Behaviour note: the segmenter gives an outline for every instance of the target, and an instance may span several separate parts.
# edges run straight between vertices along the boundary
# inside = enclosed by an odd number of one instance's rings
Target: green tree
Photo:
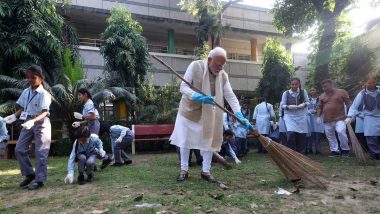
[[[362,87],[365,83],[366,79],[370,73],[376,73],[375,67],[375,63],[376,57],[374,51],[369,48],[366,44],[359,39],[354,39],[347,42],[347,49],[342,50],[343,54],[340,60],[341,67],[332,76],[335,81],[343,88],[348,92],[351,98],[354,98],[358,92],[362,89]]]
[[[177,114],[178,108],[178,104],[181,98],[181,95],[178,84],[174,79],[168,84],[162,87],[154,87],[153,85],[152,78],[148,83],[143,85],[139,93],[139,100],[137,104],[136,112],[137,118],[136,117],[138,123],[174,123]]]
[[[314,83],[318,83],[322,80],[328,78],[330,74],[329,64],[331,59],[331,54],[334,43],[337,38],[337,28],[339,17],[344,13],[346,8],[354,2],[354,0],[277,0],[272,11],[274,15],[274,25],[288,36],[298,33],[303,33],[316,24],[321,32],[321,35],[318,41],[318,44],[315,61],[316,68],[314,78]]]
[[[204,47],[205,42],[206,44],[211,35],[211,48],[214,48],[216,46],[220,46],[220,38],[222,34],[231,28],[228,26],[223,26],[222,22],[223,12],[229,7],[234,4],[243,1],[241,0],[230,0],[225,3],[219,0],[181,0],[179,4],[182,10],[186,11],[198,19],[198,26],[195,30],[197,36],[198,42],[198,48]]]
[[[123,7],[119,6],[111,10],[111,15],[107,20],[108,26],[102,35],[103,44],[100,48],[101,53],[105,59],[106,63],[105,67],[109,74],[109,81],[115,84],[135,88],[143,83],[145,74],[149,67],[148,60],[147,58],[149,55],[145,38],[141,35],[142,29],[141,25],[132,19],[131,13],[127,12]]]
[[[289,80],[294,69],[292,64],[290,52],[286,51],[285,49],[278,40],[274,39],[268,39],[266,44],[264,48],[264,56],[263,63],[261,69],[263,76],[259,83],[258,90],[260,96],[265,97],[268,102],[273,104],[278,103],[281,99],[282,92],[288,88],[289,84]]]
[[[52,82],[53,78],[57,74],[55,69],[60,66],[58,60],[59,50],[64,51],[68,48],[72,49],[77,54],[78,38],[72,27],[65,23],[61,15],[57,14],[55,4],[56,1],[50,0],[39,1],[29,0],[20,0],[16,1],[10,0],[5,0],[0,2],[0,54],[0,74],[19,79],[24,77],[23,71],[31,64],[37,64],[42,66],[46,70],[45,74],[47,82]]]

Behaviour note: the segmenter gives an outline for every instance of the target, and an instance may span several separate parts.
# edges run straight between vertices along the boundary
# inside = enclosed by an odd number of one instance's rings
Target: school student
[[[115,163],[111,166],[118,166],[127,165],[132,163],[132,161],[128,156],[125,151],[126,147],[131,144],[134,138],[134,134],[133,131],[126,127],[119,125],[114,125],[110,127],[109,127],[108,131],[110,135],[112,148],[113,148],[113,152]]]
[[[253,120],[256,125],[258,132],[264,136],[268,136],[270,131],[271,125],[271,121],[273,122],[275,117],[275,113],[272,104],[266,102],[265,98],[261,97],[260,99],[259,97],[259,104],[255,107],[253,115]],[[266,153],[266,151],[260,143],[257,144],[258,149],[258,153]]]
[[[36,65],[31,65],[26,71],[26,78],[30,86],[24,90],[19,98],[16,102],[20,108],[15,113],[4,118],[6,123],[10,124],[16,121],[18,117],[23,121],[22,128],[15,150],[16,156],[20,165],[21,173],[26,178],[20,183],[20,187],[24,188],[29,187],[30,190],[36,190],[42,187],[47,178],[47,162],[51,141],[51,126],[49,118],[49,109],[51,102],[51,96],[48,91],[44,88],[44,78],[42,68]],[[33,139],[35,142],[35,155],[36,163],[35,172],[34,170],[28,154],[30,145]],[[35,181],[30,186],[29,185],[34,179]]]
[[[230,142],[234,140],[234,136],[235,136],[233,132],[232,131],[228,129],[223,132],[223,143],[221,149],[222,150],[218,153],[225,159],[226,159],[227,155],[230,155],[234,160],[236,164],[240,164],[241,162],[238,158],[231,146],[230,143]],[[215,153],[214,154],[215,156]]]
[[[321,154],[321,149],[322,147],[320,137],[321,139],[321,134],[324,133],[324,128],[323,124],[317,122],[317,107],[319,100],[318,92],[318,88],[316,86],[312,86],[310,90],[310,95],[308,109],[308,113],[307,115],[310,122],[309,125],[310,134],[307,139],[307,143],[306,154],[312,154],[313,152],[313,144],[315,148],[315,154]]]
[[[281,108],[284,109],[284,119],[287,132],[287,146],[292,149],[300,153],[304,153],[306,145],[306,133],[308,132],[306,112],[307,110],[307,106],[309,103],[309,98],[307,92],[301,88],[301,83],[299,78],[292,78],[290,82],[291,88],[283,93],[281,103]]]
[[[82,124],[87,122],[87,124],[92,134],[100,135],[99,134],[100,126],[99,117],[100,119],[99,114],[92,100],[92,97],[90,92],[86,89],[85,88],[81,88],[78,92],[78,98],[80,102],[84,104],[82,112],[82,114],[78,113],[79,112],[74,112],[74,117],[82,121],[78,122],[74,122],[72,126],[75,128],[79,127]]]
[[[359,107],[361,105],[363,106],[362,113],[364,117],[363,127],[364,129],[364,136],[366,137],[367,143],[371,153],[371,159],[376,160],[380,160],[380,97],[380,92],[376,88],[377,79],[375,75],[369,77],[366,84],[366,88],[357,94],[351,107],[348,113],[348,117],[345,121],[346,123],[350,123],[355,115],[360,112]]]
[[[97,156],[105,157],[107,155],[103,149],[103,143],[100,139],[96,134],[92,134],[87,126],[79,126],[75,131],[75,135],[76,139],[73,146],[68,162],[68,173],[65,179],[65,184],[71,184],[73,183],[75,163],[76,161],[78,164],[78,170],[79,174],[77,180],[79,185],[83,185],[86,181],[91,182],[94,177],[94,169]],[[84,172],[87,176],[87,179],[85,181]]]

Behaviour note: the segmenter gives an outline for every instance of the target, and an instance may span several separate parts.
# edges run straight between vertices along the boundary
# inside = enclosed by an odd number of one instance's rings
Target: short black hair
[[[224,137],[225,135],[228,136],[234,136],[234,132],[232,130],[228,129],[223,132]]]
[[[77,91],[82,94],[86,94],[88,98],[92,100],[92,97],[91,93],[87,90],[89,89],[83,88],[81,88]]]
[[[88,127],[89,126],[82,126],[78,127],[75,131],[75,138],[77,138],[77,139],[82,137],[89,138],[91,135],[91,133]]]
[[[266,101],[266,98],[265,97],[261,97],[258,99],[259,103]]]
[[[334,82],[330,79],[326,79],[322,81],[321,84],[322,85],[326,83],[328,83],[333,84]]]

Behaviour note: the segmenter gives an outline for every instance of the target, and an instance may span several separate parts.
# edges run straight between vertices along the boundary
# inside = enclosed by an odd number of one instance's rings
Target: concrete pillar
[[[169,29],[168,32],[168,53],[175,54],[175,46],[174,33],[174,29]]]
[[[250,40],[251,46],[251,57],[252,61],[257,61],[257,39],[252,39]]]

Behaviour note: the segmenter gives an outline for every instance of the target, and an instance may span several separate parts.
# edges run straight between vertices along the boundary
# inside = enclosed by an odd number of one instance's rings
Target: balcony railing
[[[80,45],[94,47],[100,47],[102,42],[103,41],[99,39],[85,38],[80,38]],[[148,44],[148,48],[149,52],[164,53],[168,53],[168,49],[167,46],[159,45]],[[251,61],[251,57],[252,56],[243,54],[237,53],[228,53],[227,58],[230,59],[236,60]],[[193,49],[185,48],[177,47],[179,48],[175,48],[175,53],[173,54],[184,55],[191,55],[191,56],[195,55],[195,53]]]

